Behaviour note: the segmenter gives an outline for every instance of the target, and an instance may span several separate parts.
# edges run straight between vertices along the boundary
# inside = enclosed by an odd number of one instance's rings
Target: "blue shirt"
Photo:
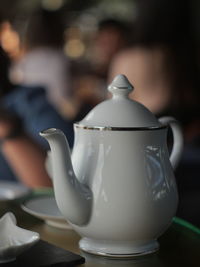
[[[8,111],[12,112],[20,118],[25,131],[38,143],[45,149],[48,150],[49,146],[46,140],[39,135],[39,132],[45,129],[50,128],[57,128],[62,130],[65,134],[68,140],[70,148],[73,146],[74,133],[73,135],[73,124],[61,117],[51,104],[47,101],[45,89],[40,87],[18,87],[7,95],[2,98],[0,102],[1,106],[6,108]],[[3,156],[0,152],[0,179],[9,180],[16,180],[16,177]]]

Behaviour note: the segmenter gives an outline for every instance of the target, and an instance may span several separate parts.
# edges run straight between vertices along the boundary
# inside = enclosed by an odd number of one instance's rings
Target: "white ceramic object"
[[[12,261],[14,261],[18,255],[28,249],[32,246],[38,241],[39,241],[40,237],[38,233],[27,230],[21,228],[16,225],[16,219],[13,213],[9,212],[8,211],[0,220],[0,263],[4,263]]]
[[[24,202],[21,206],[23,210],[32,215],[40,219],[44,220],[46,224],[50,225],[50,226],[62,229],[72,229],[71,227],[64,218],[57,206],[56,202],[54,197],[37,197]]]
[[[75,142],[72,154],[72,158],[66,138],[59,129],[48,129],[40,133],[49,142],[51,150],[51,162],[53,170],[53,181],[56,200],[59,208],[66,219],[70,221],[74,229],[83,237],[79,243],[81,250],[99,255],[123,258],[147,254],[156,251],[159,246],[156,240],[169,226],[176,212],[178,201],[178,197],[173,168],[178,164],[183,148],[183,137],[180,127],[174,118],[166,117],[157,120],[154,115],[141,104],[129,99],[128,95],[133,88],[124,75],[118,75],[108,88],[114,97],[97,105],[80,123],[75,124]],[[171,155],[169,155],[167,144],[167,136],[168,126],[172,127],[174,143]]]
[[[1,201],[6,200],[15,200],[25,196],[30,193],[30,189],[25,186],[22,184],[18,182],[2,181],[0,181],[0,199]]]

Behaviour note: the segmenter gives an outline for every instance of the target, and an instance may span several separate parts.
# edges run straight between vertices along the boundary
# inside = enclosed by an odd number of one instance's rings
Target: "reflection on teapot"
[[[169,226],[176,212],[178,201],[177,190],[173,170],[177,165],[181,155],[183,146],[183,139],[181,130],[175,119],[167,116],[157,120],[153,114],[141,104],[128,98],[128,94],[134,89],[124,75],[118,75],[107,89],[114,95],[111,99],[105,101],[96,106],[82,121],[74,125],[75,131],[75,141],[72,156],[65,136],[59,129],[50,128],[39,133],[49,142],[51,150],[51,159],[53,171],[53,182],[56,200],[59,208],[63,215],[72,225],[75,230],[83,237],[79,243],[81,250],[95,254],[114,257],[128,257],[148,254],[158,250],[159,246],[157,239]],[[174,139],[174,144],[170,157],[167,146],[167,136],[168,126],[171,126]]]

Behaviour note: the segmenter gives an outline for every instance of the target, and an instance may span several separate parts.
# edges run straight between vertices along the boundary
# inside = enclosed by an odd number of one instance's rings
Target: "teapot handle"
[[[173,144],[172,151],[170,157],[170,161],[174,170],[177,166],[180,160],[183,150],[184,142],[183,133],[180,125],[176,119],[175,118],[166,116],[167,117],[163,117],[159,118],[159,122],[162,124],[168,125],[171,127],[173,136]]]

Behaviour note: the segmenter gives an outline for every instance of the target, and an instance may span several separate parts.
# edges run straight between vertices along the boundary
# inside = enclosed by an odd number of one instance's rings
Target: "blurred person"
[[[128,76],[128,77],[135,87],[131,97],[144,104],[154,113],[158,116],[168,113],[175,116],[185,127],[192,121],[199,119],[199,109],[198,100],[200,96],[200,80],[199,76],[200,68],[199,62],[198,33],[194,34],[195,28],[190,28],[194,21],[192,11],[194,7],[195,0],[189,1],[183,1],[177,0],[172,3],[166,0],[159,1],[157,0],[142,0],[136,1],[138,13],[132,32],[132,36],[133,43],[129,48],[116,55],[111,64],[109,75],[110,80],[117,74],[122,73]]]
[[[31,187],[48,186],[52,184],[45,169],[44,163],[46,159],[46,152],[49,148],[48,144],[39,136],[39,132],[47,128],[55,127],[60,129],[65,132],[71,148],[73,144],[73,127],[71,123],[61,117],[47,100],[44,89],[40,87],[26,87],[19,85],[15,85],[10,82],[8,74],[9,70],[10,62],[8,57],[2,48],[0,47],[0,121],[0,141],[1,145],[0,158],[0,180],[9,180],[14,181],[18,180]]]
[[[11,21],[13,27],[19,34],[21,43],[20,44],[22,52],[20,58],[13,63],[11,70],[11,75],[12,81],[25,85],[39,85],[45,87],[47,91],[47,98],[62,115],[62,109],[65,104],[65,99],[68,99],[71,95],[72,91],[71,86],[69,66],[69,60],[63,51],[64,37],[64,24],[61,20],[61,15],[59,11],[50,11],[39,9],[34,12],[24,23],[27,26],[22,30],[19,26],[17,27],[16,23]]]

